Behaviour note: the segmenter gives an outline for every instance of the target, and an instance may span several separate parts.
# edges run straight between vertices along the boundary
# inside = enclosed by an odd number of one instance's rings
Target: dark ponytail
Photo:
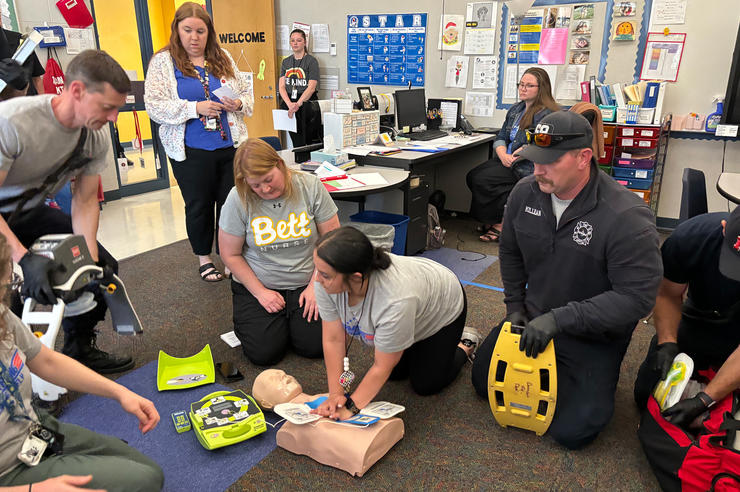
[[[365,234],[352,226],[343,226],[324,235],[317,241],[316,248],[317,256],[327,263],[339,273],[347,275],[358,272],[365,276],[375,270],[385,270],[391,265],[391,258],[384,249],[373,246]]]

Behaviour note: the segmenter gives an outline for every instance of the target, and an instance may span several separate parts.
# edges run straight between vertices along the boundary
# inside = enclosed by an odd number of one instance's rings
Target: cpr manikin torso
[[[285,422],[277,433],[277,445],[293,453],[306,455],[319,462],[345,471],[353,475],[362,476],[370,467],[387,453],[393,445],[404,436],[404,422],[399,418],[384,419],[367,427],[339,424],[327,418],[323,418],[315,422],[301,425]],[[270,410],[277,404],[290,402],[301,403],[313,400],[320,395],[312,396],[304,394],[300,385],[295,379],[281,370],[267,369],[258,375],[254,382],[252,395],[264,410]]]

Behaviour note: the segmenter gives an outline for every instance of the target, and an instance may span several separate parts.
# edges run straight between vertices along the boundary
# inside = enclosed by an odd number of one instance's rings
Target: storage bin
[[[350,216],[350,220],[355,223],[382,224],[393,226],[394,232],[393,245],[390,251],[394,254],[401,255],[405,254],[407,230],[409,221],[409,217],[405,215],[393,214],[377,211],[371,211],[367,210]]]
[[[620,126],[618,130],[618,135],[621,137],[627,137],[650,138],[657,138],[659,133],[659,128],[644,127],[636,126]]]
[[[651,194],[651,190],[643,190],[631,189],[627,188],[631,191],[640,197],[646,204],[650,205]]]
[[[615,178],[629,178],[648,179],[652,180],[654,171],[651,169],[625,168],[623,167],[614,166],[612,173]]]
[[[614,139],[616,131],[616,127],[613,125],[604,125],[604,144],[607,145],[613,145],[614,143]]]
[[[638,159],[616,158],[613,164],[616,166],[624,167],[628,167],[640,169],[653,169],[655,163],[655,159]]]
[[[619,183],[631,189],[642,190],[648,190],[652,185],[653,179],[626,178],[616,177],[614,179]]]
[[[619,147],[630,147],[646,149],[652,148],[656,148],[658,142],[657,138],[644,138],[622,137],[617,138]]]
[[[602,158],[598,158],[597,160],[599,164],[606,165],[611,165],[613,159],[614,153],[614,147],[609,145],[605,145],[605,156]]]
[[[357,229],[364,233],[368,238],[374,247],[380,247],[390,252],[394,246],[395,230],[394,226],[387,224],[382,224],[359,222],[350,222],[348,225]]]
[[[616,113],[617,107],[610,105],[600,105],[598,106],[602,116],[602,120],[605,122],[612,122],[616,120]]]

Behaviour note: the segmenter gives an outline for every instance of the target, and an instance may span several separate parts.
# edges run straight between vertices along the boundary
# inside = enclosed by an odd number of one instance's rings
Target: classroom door
[[[254,115],[245,119],[250,137],[277,136],[272,120],[272,110],[277,108],[275,29],[275,21],[273,0],[210,0],[210,7],[215,29],[221,46],[230,52],[241,72],[253,72],[254,101]]]
[[[167,158],[156,134],[156,129],[146,113],[143,102],[143,82],[145,74],[144,68],[151,55],[151,36],[146,2],[142,0],[96,0],[92,2],[99,47],[107,52],[126,70],[134,85],[138,85],[135,99],[130,96],[126,104],[120,111],[116,125],[117,131],[112,130],[114,141],[114,155],[117,155],[115,140],[117,136],[123,148],[128,165],[117,165],[120,196],[128,196],[169,187]]]

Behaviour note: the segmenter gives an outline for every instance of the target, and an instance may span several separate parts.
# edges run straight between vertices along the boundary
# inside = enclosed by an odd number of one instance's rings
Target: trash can
[[[391,253],[399,255],[405,255],[407,229],[409,220],[408,216],[397,214],[393,214],[377,211],[371,211],[367,210],[350,216],[350,220],[355,223],[362,223],[378,225],[382,224],[392,226],[394,231],[392,238],[392,243]],[[372,237],[366,232],[370,240],[375,244]],[[364,231],[363,228],[357,228]]]

